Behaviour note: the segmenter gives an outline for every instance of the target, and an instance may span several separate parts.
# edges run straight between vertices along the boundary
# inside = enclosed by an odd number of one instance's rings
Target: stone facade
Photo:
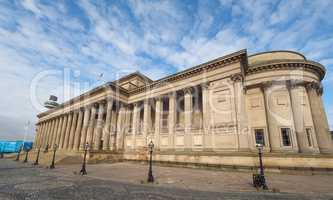
[[[280,51],[266,52],[248,56],[245,49],[155,81],[137,72],[112,82],[107,83],[58,106],[58,107],[39,114],[36,132],[35,143],[36,148],[58,144],[61,151],[81,151],[87,141],[93,151],[106,153],[110,152],[121,153],[124,157],[140,159],[140,153],[145,151],[149,142],[154,141],[157,156],[173,162],[176,155],[182,155],[183,162],[195,155],[204,155],[204,159],[197,159],[201,163],[212,163],[220,154],[231,153],[238,159],[240,155],[257,151],[256,144],[263,144],[266,155],[293,155],[293,159],[307,155],[320,155],[333,153],[333,144],[330,138],[329,127],[322,100],[322,89],[321,82],[325,74],[325,69],[321,64],[308,60],[301,54],[289,51]]]

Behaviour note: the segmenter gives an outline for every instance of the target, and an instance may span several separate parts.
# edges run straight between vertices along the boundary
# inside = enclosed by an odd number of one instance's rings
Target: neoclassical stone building
[[[45,112],[39,114],[36,132],[35,148],[57,145],[62,153],[82,151],[83,144],[89,143],[91,147],[91,156],[98,155],[100,159],[106,155],[116,153],[125,159],[136,160],[145,159],[147,144],[152,140],[155,145],[155,160],[171,162],[252,166],[257,164],[256,144],[263,144],[267,165],[275,166],[318,167],[333,167],[332,161],[333,145],[329,133],[329,127],[322,100],[322,87],[321,82],[325,74],[325,68],[319,63],[308,60],[300,53],[288,51],[279,51],[265,52],[248,56],[246,50],[241,50],[155,81],[138,72],[130,74],[115,81],[106,83]]]

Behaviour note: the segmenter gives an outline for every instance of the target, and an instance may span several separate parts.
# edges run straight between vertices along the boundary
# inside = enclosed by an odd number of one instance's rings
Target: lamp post
[[[257,144],[258,151],[259,157],[260,171],[259,178],[258,182],[259,182],[258,186],[263,186],[261,187],[265,190],[269,189],[268,188],[266,184],[264,173],[264,169],[262,159],[262,153],[263,145],[261,144]]]
[[[40,152],[40,148],[39,146],[36,159],[33,165],[38,165],[39,163],[39,156]]]
[[[50,170],[51,169],[55,168],[55,156],[58,145],[56,144],[54,144],[54,146],[53,150],[54,150],[52,162],[50,166]]]
[[[17,154],[17,156],[15,160],[15,161],[19,161],[20,154],[23,146],[20,146],[19,150]]]
[[[26,163],[28,162],[28,154],[30,150],[31,149],[27,149],[25,150],[26,152],[25,158],[23,162]]]
[[[152,169],[152,156],[154,145],[152,141],[151,141],[148,146],[149,148],[150,156],[149,167],[148,178],[147,182],[152,183],[154,182],[154,179]]]
[[[87,152],[89,148],[89,144],[87,142],[84,146],[84,156],[81,171],[80,169],[80,173],[81,175],[85,175],[87,174],[86,169],[86,158]]]
[[[48,151],[49,145],[47,143],[45,147],[44,153],[47,153]]]

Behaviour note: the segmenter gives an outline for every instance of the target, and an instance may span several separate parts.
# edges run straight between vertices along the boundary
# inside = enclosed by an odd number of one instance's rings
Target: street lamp
[[[23,162],[26,163],[28,162],[28,154],[30,150],[31,149],[27,149],[25,150],[26,152],[25,158]]]
[[[85,175],[87,174],[86,169],[86,158],[87,152],[89,148],[89,146],[88,141],[84,146],[84,157],[81,170],[80,169],[80,173],[81,175]]]
[[[56,144],[54,144],[54,146],[53,150],[54,150],[52,162],[50,166],[50,170],[51,169],[55,168],[55,156],[58,145]]]
[[[23,147],[22,145],[21,145],[17,154],[17,156],[15,160],[15,161],[19,161],[20,154]]]
[[[257,144],[256,146],[258,150],[259,154],[260,173],[261,174],[254,174],[253,177],[253,183],[255,187],[261,187],[265,190],[269,189],[268,188],[266,184],[266,182],[264,174],[264,169],[262,159],[262,153],[263,145],[261,144]]]
[[[47,143],[45,147],[44,153],[47,153],[48,151],[49,145]]]
[[[152,169],[152,157],[154,145],[152,141],[151,141],[148,146],[149,147],[150,157],[149,165],[148,180],[146,180],[150,183],[153,183],[154,181],[154,179]]]
[[[33,165],[38,165],[39,163],[39,156],[40,152],[40,148],[39,146],[36,159]]]

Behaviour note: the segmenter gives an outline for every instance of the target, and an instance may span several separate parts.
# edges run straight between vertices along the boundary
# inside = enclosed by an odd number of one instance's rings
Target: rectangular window
[[[291,146],[290,132],[291,134],[290,128],[281,128],[281,132],[282,138],[283,146]]]
[[[264,134],[264,129],[256,129],[254,130],[255,134],[255,138],[256,144],[260,144],[264,146],[265,145]]]
[[[312,144],[312,139],[311,128],[306,128],[306,134],[308,142],[308,144],[311,148]]]

